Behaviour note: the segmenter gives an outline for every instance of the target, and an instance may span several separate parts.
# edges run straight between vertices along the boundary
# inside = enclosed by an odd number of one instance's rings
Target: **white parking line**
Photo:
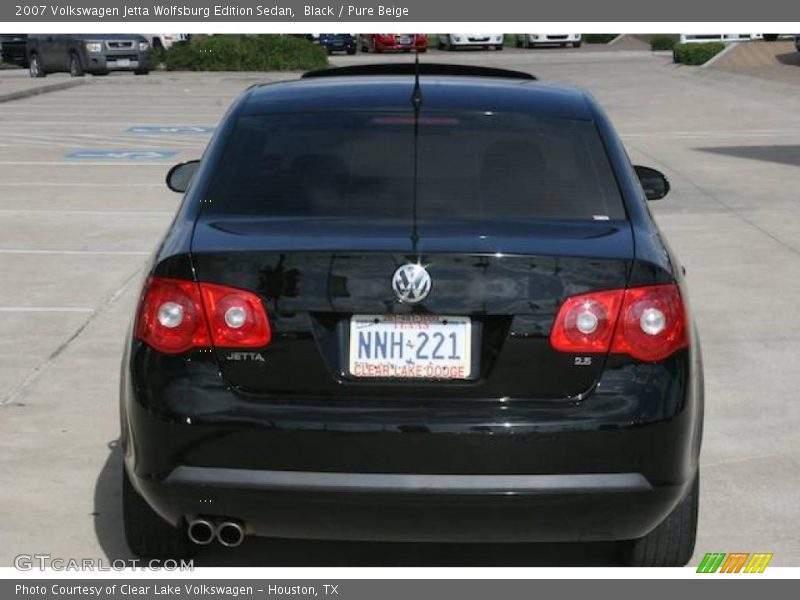
[[[67,135],[68,137],[77,138],[81,141],[91,140],[106,141],[116,141],[123,142],[130,145],[154,145],[161,144],[187,146],[194,146],[207,145],[209,136],[202,136],[200,135],[189,137],[177,135],[172,136],[143,134],[112,133],[104,134],[73,133]]]
[[[136,183],[121,183],[117,182],[107,183],[85,182],[43,182],[39,181],[17,182],[9,182],[0,180],[0,187],[59,187],[75,187],[96,188],[119,187],[156,187],[161,188],[165,187],[165,183],[146,183],[142,182]]]
[[[167,119],[173,122],[189,122],[212,121],[219,120],[225,111],[200,113],[188,112],[183,108],[177,106],[168,110],[163,108],[159,109],[157,115],[162,119]],[[41,112],[42,108],[46,110],[50,107],[37,107],[36,110],[24,109],[20,107],[11,107],[7,103],[3,110],[4,116],[23,117],[32,117]],[[71,125],[78,124],[97,125],[99,121],[104,125],[108,125],[111,123],[103,120],[104,113],[99,113],[96,120],[70,120]],[[133,120],[125,122],[115,122],[121,125],[130,126]],[[146,109],[142,108],[141,112],[145,113]]]
[[[115,251],[111,250],[107,251],[101,250],[65,250],[29,249],[0,249],[0,254],[22,254],[45,255],[89,255],[132,256],[147,256],[151,253],[147,251]]]
[[[142,267],[138,266],[113,293],[102,300],[100,304],[95,308],[80,309],[79,307],[44,307],[56,312],[60,309],[67,309],[68,312],[72,312],[76,309],[89,314],[81,325],[55,350],[49,356],[26,375],[24,379],[11,389],[4,397],[0,398],[0,406],[11,404],[19,397],[24,394],[27,388],[38,379],[51,363],[67,349],[73,341],[77,339],[95,318],[115,302],[135,279]],[[11,309],[18,308],[22,309],[27,307],[6,307]]]
[[[682,138],[727,138],[750,137],[760,138],[767,137],[800,137],[800,130],[735,130],[721,131],[664,131],[620,133],[621,138],[655,138],[659,137]]]
[[[146,98],[150,101],[157,99],[161,100],[164,99],[169,101],[186,100],[190,100],[193,98],[226,98],[235,99],[238,93],[206,93],[184,92],[184,95],[161,94],[126,92],[125,99],[136,97]],[[81,97],[92,98],[108,97],[113,98],[119,98],[119,93],[98,91],[98,93],[70,93],[71,98]]]
[[[50,147],[55,146],[68,148],[81,147],[79,143],[60,140],[51,136],[41,135],[24,135],[13,133],[2,132],[2,136],[9,139],[14,138],[19,140],[15,145],[44,146]]]
[[[43,131],[50,131],[50,126],[58,126],[60,132],[69,132],[71,128],[77,128],[81,131],[85,131],[88,128],[99,128],[104,130],[113,126],[115,132],[122,127],[126,128],[132,125],[132,121],[121,121],[117,122],[92,120],[88,121],[81,121],[70,118],[69,122],[59,121],[45,121],[37,120],[29,124],[31,131],[37,131],[37,127]],[[163,126],[169,127],[175,124],[158,121],[154,123],[148,122],[149,125]],[[186,119],[181,119],[181,123],[200,120],[191,118],[191,113],[186,113]],[[217,115],[214,124],[218,121],[221,115]],[[0,123],[0,130],[1,130],[3,123]]]
[[[143,210],[139,211],[127,210],[85,210],[77,209],[73,210],[55,209],[28,209],[0,208],[0,214],[46,215],[48,214],[67,215],[96,216],[154,217],[169,217],[175,215],[174,211],[155,211]]]
[[[204,147],[208,142],[207,138],[199,136],[191,139],[176,139],[166,136],[147,136],[116,133],[102,134],[72,133],[63,133],[59,135],[40,133],[0,132],[1,137],[18,140],[15,145],[28,145],[55,146],[71,148],[86,148],[88,143],[99,145],[122,145],[138,147],[151,147],[174,146],[191,148]]]
[[[177,157],[169,157],[165,162],[155,163],[157,162],[134,161],[122,161],[111,158],[105,161],[99,162],[92,162],[78,158],[67,161],[0,161],[0,165],[19,166],[31,165],[40,166],[103,166],[110,167],[131,166],[166,167],[172,164],[169,159],[173,159]]]
[[[90,313],[94,311],[94,308],[76,307],[18,307],[10,306],[8,307],[0,306],[0,313],[10,313],[33,312],[65,312],[86,313]]]

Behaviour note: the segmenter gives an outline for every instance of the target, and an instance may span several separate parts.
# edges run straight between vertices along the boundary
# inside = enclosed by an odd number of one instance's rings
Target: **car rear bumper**
[[[639,473],[569,475],[472,475],[349,473],[279,471],[196,467],[178,467],[165,479],[168,484],[236,489],[253,489],[268,492],[298,492],[386,494],[439,495],[498,495],[638,492],[651,491],[653,486]]]
[[[342,473],[317,473],[178,467],[163,482],[155,483],[137,479],[135,484],[161,514],[174,522],[187,515],[229,516],[242,522],[248,535],[312,539],[454,542],[610,541],[636,538],[649,532],[670,511],[688,489],[685,485],[654,486],[638,473],[580,475],[485,476],[448,476]]]
[[[190,358],[165,357],[136,342],[125,360],[121,385],[122,439],[126,468],[134,485],[155,510],[171,523],[199,515],[241,519],[249,534],[280,537],[414,541],[566,541],[632,539],[646,534],[662,521],[687,491],[697,469],[702,422],[702,377],[692,377],[686,350],[661,364],[619,366],[607,369],[597,388],[579,401],[549,401],[390,399],[326,398],[304,399],[247,395],[226,386],[212,357],[199,351]]]

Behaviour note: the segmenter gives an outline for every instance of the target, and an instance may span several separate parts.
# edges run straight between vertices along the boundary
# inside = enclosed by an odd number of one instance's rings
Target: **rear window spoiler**
[[[407,63],[393,63],[347,66],[309,71],[302,75],[303,79],[331,77],[399,75],[414,76],[418,74],[423,76],[427,75],[442,76],[464,76],[515,79],[532,81],[537,79],[534,75],[524,72],[499,68],[464,65],[432,63],[420,63],[417,67],[413,62]]]

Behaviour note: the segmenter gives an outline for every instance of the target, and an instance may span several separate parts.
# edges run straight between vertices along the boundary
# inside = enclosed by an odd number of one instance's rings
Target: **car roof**
[[[439,75],[423,75],[419,78],[424,110],[468,110],[529,113],[538,116],[591,121],[593,114],[587,93],[579,88],[527,79],[485,76]],[[241,114],[250,115],[280,112],[301,112],[325,110],[411,110],[411,93],[414,87],[414,76],[409,74],[399,75],[372,75],[324,77],[315,77],[285,82],[257,85],[250,88],[241,108]]]

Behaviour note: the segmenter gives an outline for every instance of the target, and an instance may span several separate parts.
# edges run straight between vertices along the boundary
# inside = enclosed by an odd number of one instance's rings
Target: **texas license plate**
[[[472,330],[471,319],[464,317],[425,315],[353,315],[350,322],[349,361],[349,373],[353,376],[363,378],[434,379],[465,379],[471,376],[471,356]]]

